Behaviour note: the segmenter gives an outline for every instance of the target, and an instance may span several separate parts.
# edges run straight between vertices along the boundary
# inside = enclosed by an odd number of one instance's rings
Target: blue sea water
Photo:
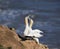
[[[24,24],[24,20],[25,16],[29,15],[30,14],[35,16],[32,17],[31,15],[31,17],[34,21],[33,29],[37,29],[36,28],[41,30],[45,33],[43,33],[44,36],[40,38],[40,43],[42,43],[48,45],[49,48],[52,49],[60,49],[60,1],[58,0],[0,0],[0,24],[7,25],[7,26],[16,28],[16,32],[20,34],[22,34],[24,30],[25,26]]]

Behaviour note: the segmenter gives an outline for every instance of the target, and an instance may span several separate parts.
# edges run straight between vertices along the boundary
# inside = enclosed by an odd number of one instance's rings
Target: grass
[[[0,44],[0,49],[7,49],[5,48],[1,45]]]
[[[4,46],[0,45],[0,49],[12,49],[12,47],[9,47],[5,48]]]

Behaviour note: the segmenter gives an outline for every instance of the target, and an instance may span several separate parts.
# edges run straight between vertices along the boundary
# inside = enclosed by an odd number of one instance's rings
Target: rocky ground
[[[7,49],[49,49],[47,46],[40,43],[40,45],[39,45],[33,40],[26,40],[22,41],[21,37],[20,39],[19,37],[16,33],[14,28],[9,28],[6,26],[0,25],[0,49],[4,49],[2,48]]]

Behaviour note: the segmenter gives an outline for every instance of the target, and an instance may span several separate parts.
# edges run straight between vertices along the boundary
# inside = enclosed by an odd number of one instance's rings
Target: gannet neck
[[[31,18],[30,20],[30,28],[32,28],[33,24],[33,20]]]
[[[28,26],[28,17],[25,17],[25,25]]]

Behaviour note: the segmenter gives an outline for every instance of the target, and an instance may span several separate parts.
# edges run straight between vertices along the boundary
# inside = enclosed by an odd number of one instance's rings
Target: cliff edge
[[[47,46],[40,43],[40,45],[39,45],[33,40],[26,40],[22,41],[20,37],[19,39],[19,37],[16,33],[13,27],[12,29],[7,27],[7,26],[0,25],[0,49],[4,48],[7,49],[48,49],[48,47]]]

